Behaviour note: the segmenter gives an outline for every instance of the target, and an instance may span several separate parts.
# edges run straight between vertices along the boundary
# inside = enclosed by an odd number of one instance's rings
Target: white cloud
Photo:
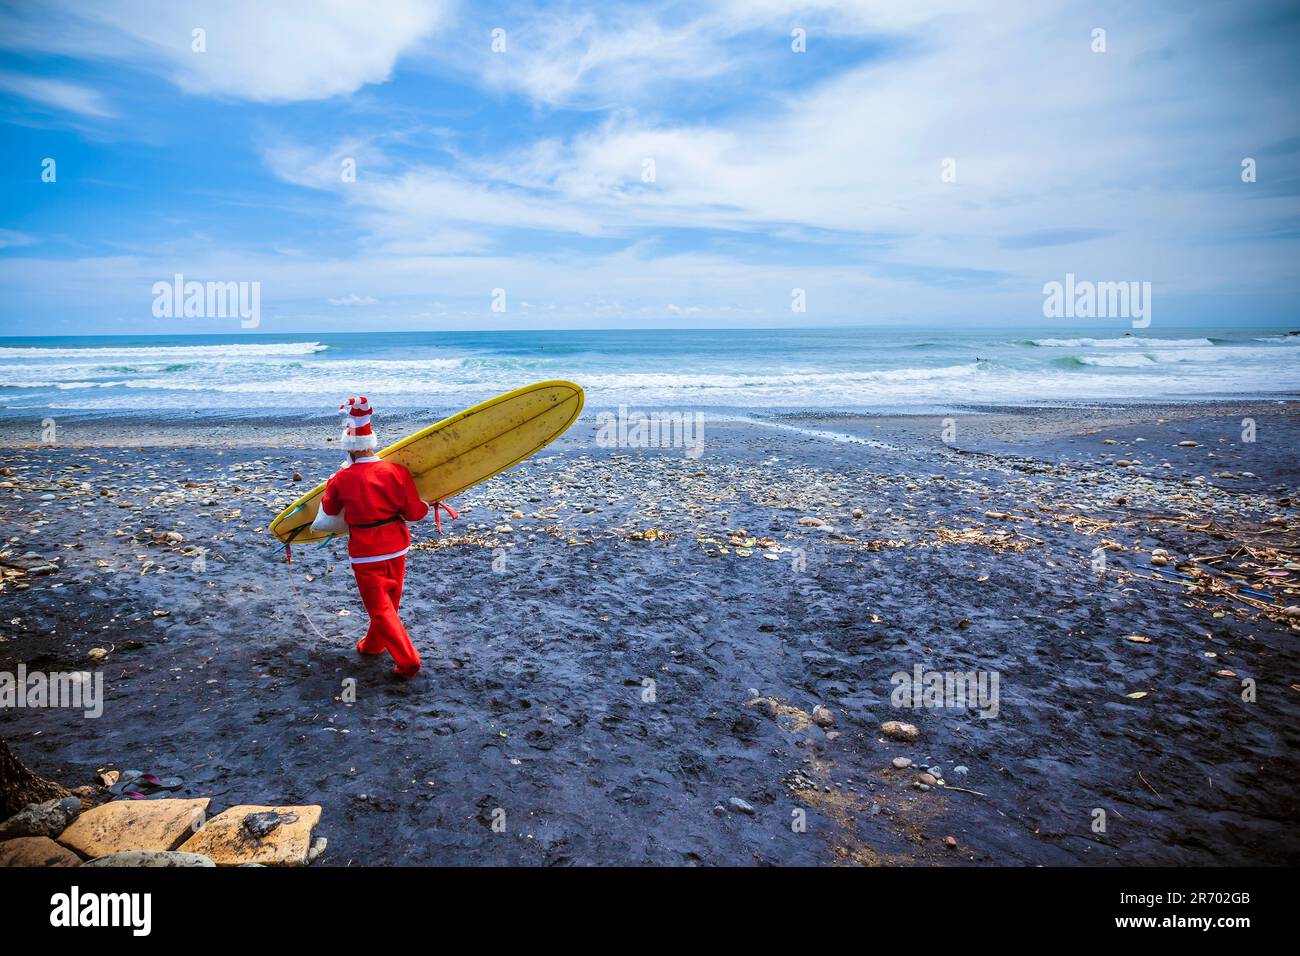
[[[235,97],[260,102],[316,100],[353,92],[365,85],[387,81],[399,56],[411,50],[445,20],[447,4],[444,0],[368,0],[364,4],[337,0],[284,0],[275,4],[251,0],[225,0],[221,3],[131,0],[99,5],[56,0],[25,15],[3,17],[0,45],[10,48],[55,52],[66,56],[130,60],[141,67],[164,74],[186,93]],[[193,50],[193,30],[205,30],[205,53]]]
[[[370,305],[377,304],[378,300],[369,296],[360,296],[354,293],[350,293],[344,296],[328,299],[330,304],[338,306],[349,306]]]
[[[81,85],[61,80],[31,76],[23,76],[10,73],[0,73],[0,89],[54,109],[74,112],[82,115],[110,119],[114,114],[98,91]]]

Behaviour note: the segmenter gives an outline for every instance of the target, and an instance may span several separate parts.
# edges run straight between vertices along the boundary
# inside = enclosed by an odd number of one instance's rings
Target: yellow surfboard
[[[580,386],[566,381],[544,381],[508,392],[445,419],[377,452],[378,457],[401,463],[410,470],[422,499],[429,501],[445,500],[499,473],[539,451],[566,431],[580,415],[585,397]],[[271,533],[281,540],[302,543],[323,540],[329,535],[310,529],[326,486],[323,482],[289,506],[268,526]]]

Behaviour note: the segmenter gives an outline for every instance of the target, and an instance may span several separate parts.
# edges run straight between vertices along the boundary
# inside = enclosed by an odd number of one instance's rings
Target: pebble
[[[895,757],[892,761],[893,767],[897,769],[906,769],[911,766],[913,762],[910,758],[902,757]]]
[[[893,720],[881,723],[881,730],[884,735],[892,739],[904,741],[915,741],[919,736],[919,729],[913,724]]]
[[[811,711],[811,716],[814,722],[822,728],[831,726],[836,722],[833,713],[826,707],[822,705],[818,705]]]
[[[752,805],[738,797],[733,797],[728,800],[729,805],[733,811],[749,815],[754,815],[755,811]]]

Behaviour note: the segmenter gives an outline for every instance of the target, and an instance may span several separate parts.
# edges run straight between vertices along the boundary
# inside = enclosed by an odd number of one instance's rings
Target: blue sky
[[[1295,4],[1269,3],[844,2],[799,4],[768,0],[678,3],[478,4],[405,0],[329,4],[233,2],[0,3],[0,335],[239,332],[232,320],[153,318],[151,285],[179,273],[199,281],[259,281],[262,332],[665,326],[791,326],[885,322],[1042,324],[1042,284],[1064,277],[1153,283],[1155,324],[1299,324],[1300,200],[1300,17]],[[807,312],[791,313],[793,288],[806,290]],[[1257,161],[1257,182],[1241,182],[1244,158]],[[490,311],[496,288],[506,289],[506,313]],[[44,159],[55,160],[56,181],[41,181]],[[791,49],[794,29],[805,31],[806,51]],[[355,183],[341,176],[345,160],[356,161]],[[505,50],[493,51],[493,30],[504,30]],[[1096,28],[1105,29],[1105,52],[1094,51]]]

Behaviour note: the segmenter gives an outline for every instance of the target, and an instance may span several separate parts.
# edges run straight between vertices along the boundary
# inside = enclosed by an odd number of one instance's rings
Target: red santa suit
[[[355,579],[370,620],[368,631],[356,648],[362,654],[380,654],[387,650],[396,662],[396,673],[410,678],[420,669],[420,658],[398,616],[404,578],[405,559],[411,540],[407,523],[423,519],[431,509],[420,498],[411,475],[404,466],[372,456],[358,457],[330,478],[321,501],[321,510],[332,517],[343,513],[350,531],[348,550]],[[370,407],[365,398],[351,400],[343,406],[350,418],[342,444],[351,451],[373,448],[376,442],[370,428]]]

